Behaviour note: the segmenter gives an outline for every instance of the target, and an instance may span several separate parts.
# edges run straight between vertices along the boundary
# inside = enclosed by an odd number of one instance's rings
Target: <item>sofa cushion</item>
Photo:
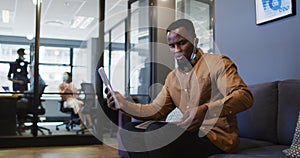
[[[264,141],[251,139],[247,138],[240,138],[240,143],[238,147],[237,152],[243,151],[243,150],[247,149],[260,147],[265,146],[276,145],[268,141]]]
[[[278,143],[277,134],[277,93],[278,95],[277,86],[277,82],[267,82],[269,83],[264,83],[252,85],[249,86],[252,92],[254,98],[254,102],[253,106],[249,109],[243,112],[237,114],[238,119],[239,133],[240,137],[248,138],[260,140],[269,141],[273,143]]]
[[[239,154],[251,155],[255,155],[263,157],[264,155],[264,157],[273,158],[286,158],[286,157],[282,152],[282,150],[287,148],[289,146],[281,145],[274,145],[270,146],[266,146],[257,148],[255,148],[244,150],[238,153]]]
[[[236,154],[220,154],[211,156],[208,158],[260,158],[258,157],[267,158],[286,158],[286,156],[281,151],[289,146],[279,145],[273,145],[271,146],[267,146],[256,148],[255,148],[244,150]]]
[[[287,80],[283,81],[280,81],[278,84],[279,95],[278,102],[278,133],[279,143],[282,144],[287,145],[291,145],[295,129],[299,111],[300,111],[300,80]]]

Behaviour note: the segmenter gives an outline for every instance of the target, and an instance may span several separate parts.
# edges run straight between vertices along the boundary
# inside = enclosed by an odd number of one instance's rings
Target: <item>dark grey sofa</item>
[[[254,105],[249,109],[237,115],[238,120],[240,140],[241,140],[237,153],[231,154],[223,154],[211,156],[210,158],[240,158],[247,157],[251,158],[254,157],[277,158],[283,158],[287,157],[282,152],[283,149],[289,148],[292,142],[300,109],[300,80],[286,80],[282,81],[278,81],[258,84],[249,86],[252,91],[254,98]]]

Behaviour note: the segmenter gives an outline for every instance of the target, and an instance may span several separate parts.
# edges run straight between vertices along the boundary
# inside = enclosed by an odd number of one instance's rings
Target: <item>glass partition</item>
[[[58,87],[62,80],[64,72],[70,72],[72,76],[73,82],[77,89],[81,89],[81,83],[88,82],[95,84],[95,70],[102,52],[99,52],[99,41],[104,37],[99,37],[99,0],[80,0],[72,1],[50,0],[43,0],[41,6],[39,68],[39,73],[48,86],[46,88],[42,97],[45,110],[45,114],[42,115],[40,125],[51,129],[52,136],[59,135],[77,135],[76,131],[81,127],[77,124],[68,130],[65,124],[56,129],[57,125],[70,121],[71,116],[69,112],[64,112],[60,109],[62,105]],[[149,10],[144,8],[149,6],[149,0],[106,0],[105,12],[105,37],[104,35],[106,49],[104,52],[104,65],[115,89],[126,95],[148,95],[151,81],[151,70],[149,66],[151,51],[150,43],[151,35],[149,25]],[[25,59],[29,64],[33,64],[34,58],[35,39],[36,7],[32,1],[18,0],[2,0],[0,3],[1,16],[0,21],[0,69],[1,97],[5,99],[8,95],[12,95],[12,82],[6,79],[9,67],[9,63],[15,61],[18,56],[16,52],[19,48],[25,48]],[[196,27],[197,33],[200,38],[200,46],[208,53],[212,48],[213,27],[212,24],[212,1],[208,0],[178,0],[176,10],[186,14],[190,18],[196,19],[197,23]],[[21,131],[17,131],[16,111],[11,110],[12,114],[6,110],[13,106],[4,106],[15,102],[16,98],[12,99],[7,102],[2,102],[1,112],[0,116],[1,124],[7,124],[6,117],[10,117],[8,126],[0,130],[0,136],[32,136],[30,130]],[[9,87],[8,93],[1,87]],[[183,17],[178,14],[177,18]],[[39,131],[38,137],[42,135]],[[203,33],[201,28],[205,28]],[[84,133],[90,135],[90,132]],[[80,100],[81,95],[78,95]]]
[[[51,129],[52,136],[59,135],[77,135],[76,130],[82,129],[78,123],[71,127],[71,125],[68,131],[65,125],[71,120],[71,113],[61,111],[61,99],[58,87],[62,82],[64,72],[70,72],[72,76],[75,87],[79,90],[82,82],[94,83],[95,74],[92,70],[96,67],[97,63],[100,58],[98,49],[99,43],[95,42],[98,38],[99,34],[99,0],[93,0],[86,1],[82,0],[75,1],[43,0],[41,4],[39,64],[39,74],[47,85],[41,99],[45,101],[42,103],[46,113],[38,117],[41,119],[38,125]],[[12,94],[12,82],[7,79],[9,64],[18,58],[17,51],[20,48],[25,48],[25,59],[30,65],[34,63],[34,57],[36,22],[36,7],[34,1],[16,0],[3,1],[0,1],[0,14],[2,18],[0,18],[0,72],[1,94],[0,99],[6,98]],[[18,129],[18,119],[16,119],[16,110],[11,115],[15,118],[11,123],[11,129],[7,128],[1,130],[11,130],[7,133],[0,133],[0,136],[32,137],[31,131],[27,129],[20,131]],[[5,93],[2,86],[7,87],[11,90]],[[56,125],[66,122],[66,124],[56,129]],[[30,125],[31,121],[26,121],[24,125]],[[37,137],[43,134],[39,131]],[[87,130],[86,135],[92,135]],[[50,136],[46,131],[45,135]]]
[[[199,39],[198,47],[200,47],[205,52],[209,53],[213,53],[213,23],[213,1],[211,0],[177,0],[176,3],[176,10],[178,11],[176,17],[177,19],[182,18],[186,18],[191,20],[194,22],[196,34]]]
[[[62,82],[63,84],[63,76],[64,72],[70,72],[72,79],[72,83],[77,91],[73,96],[84,103],[84,96],[80,95],[82,87],[80,83],[87,82],[95,85],[94,73],[92,70],[96,68],[97,63],[100,58],[97,49],[99,45],[97,41],[99,35],[98,31],[99,27],[98,23],[99,15],[99,1],[97,0],[81,1],[62,1],[54,0],[52,1],[42,1],[41,18],[41,44],[39,58],[40,75],[45,81],[48,86],[45,90],[46,94],[42,96],[47,100],[44,104],[46,110],[46,116],[44,122],[57,122],[58,125],[65,121],[66,124],[56,127],[52,129],[52,135],[60,134],[71,135],[77,135],[76,131],[80,130],[83,126],[83,121],[78,116],[77,112],[74,114],[64,108],[70,104],[60,97],[60,91],[59,87]],[[68,122],[71,121],[76,122],[71,118],[75,116],[80,123],[74,123],[72,126],[68,126]],[[87,129],[84,134],[92,134]],[[63,110],[62,107],[62,100],[63,104]]]
[[[149,28],[150,30],[149,23],[149,8],[147,7],[149,2],[148,0],[144,0],[142,1],[138,1],[131,3],[130,18],[130,22],[129,20],[130,26],[129,30],[130,32],[130,43],[132,46],[129,51],[129,68],[130,72],[127,72],[130,74],[129,83],[130,83],[129,90],[129,95],[149,95],[150,78],[150,67],[146,64],[150,62],[150,37]]]

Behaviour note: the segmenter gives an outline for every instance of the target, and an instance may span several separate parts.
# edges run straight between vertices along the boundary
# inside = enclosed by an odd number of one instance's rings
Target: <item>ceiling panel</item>
[[[0,29],[3,28],[1,29],[11,30],[12,28],[12,26],[14,19],[16,8],[16,0],[0,0]],[[3,13],[2,11],[4,10],[9,11],[9,22],[7,23],[3,23]]]
[[[68,26],[71,24],[72,20],[77,14],[85,3],[87,1],[81,0],[52,0],[50,1],[45,1],[49,3],[47,4],[43,4],[42,13],[42,20],[44,23],[45,24],[55,24],[59,25],[60,24],[64,26]]]
[[[72,39],[73,40],[86,40],[98,36],[99,5],[99,0],[43,0],[42,2],[41,17],[41,37],[44,38]],[[32,0],[0,0],[0,35],[20,36],[33,35],[35,34],[35,10],[36,8],[32,2]],[[127,0],[106,0],[106,7],[105,9],[109,18],[105,27],[108,28],[115,24],[122,19],[127,16],[126,12],[127,6]],[[91,17],[95,18],[93,22],[85,29],[80,29],[78,28],[74,29],[70,28],[70,25],[76,16]],[[9,23],[2,23],[2,9],[10,10],[11,19]]]

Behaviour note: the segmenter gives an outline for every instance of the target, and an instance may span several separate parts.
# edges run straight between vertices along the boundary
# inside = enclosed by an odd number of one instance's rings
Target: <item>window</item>
[[[63,65],[68,65],[68,67],[71,63],[70,62],[70,57],[71,51],[70,53],[70,48],[54,47],[48,47],[42,46],[40,47],[40,51],[39,60],[40,64],[44,63],[48,64]]]
[[[23,57],[25,57],[25,61],[30,61],[30,55],[29,57],[30,51],[30,46],[28,45],[23,45],[5,44],[1,44],[0,42],[0,81],[1,85],[0,86],[9,86],[10,90],[12,90],[12,82],[7,79],[7,75],[9,70],[9,64],[10,62],[14,62],[18,57],[17,50],[20,48],[24,48],[25,50],[26,55]],[[0,91],[3,92],[4,90],[3,91],[2,87]]]
[[[72,70],[73,82],[75,86],[76,87],[80,87],[80,83],[85,82],[90,82],[91,78],[90,80],[89,75],[90,77],[87,65],[88,57],[88,53],[86,48],[74,48],[73,59],[73,68]]]
[[[39,61],[40,63],[39,68],[39,72],[41,76],[44,80],[48,86],[45,90],[45,92],[58,92],[58,86],[62,81],[62,76],[65,71],[69,72],[71,71],[70,54],[70,48],[52,47],[41,46],[40,49]]]
[[[185,18],[192,20],[194,22],[195,28],[196,33],[199,40],[198,46],[205,52],[212,53],[214,48],[213,47],[213,19],[212,15],[213,9],[212,4],[212,0],[193,0],[185,1],[177,0],[176,7],[177,12],[176,19]]]
[[[86,48],[76,48],[62,47],[58,47],[40,46],[39,63],[39,73],[48,86],[45,90],[45,93],[54,93],[58,92],[58,86],[62,81],[62,76],[64,72],[72,72],[73,77],[73,81],[76,87],[76,88],[80,88],[80,83],[84,81],[89,83],[87,67],[86,65],[87,57],[87,53]],[[1,65],[0,74],[0,78],[1,86],[9,86],[10,90],[12,90],[12,82],[7,79],[7,75],[9,70],[9,63],[15,61],[18,57],[17,50],[20,48],[24,48],[26,53],[25,60],[32,64],[34,59],[33,60],[34,56],[30,57],[30,45],[0,44],[0,67]],[[43,95],[49,97],[58,97],[58,95]],[[1,89],[2,93],[5,90]]]

